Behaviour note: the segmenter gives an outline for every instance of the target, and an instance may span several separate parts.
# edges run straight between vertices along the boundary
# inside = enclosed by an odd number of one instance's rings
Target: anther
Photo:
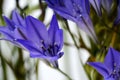
[[[45,51],[46,51],[46,48],[43,46],[40,47]]]

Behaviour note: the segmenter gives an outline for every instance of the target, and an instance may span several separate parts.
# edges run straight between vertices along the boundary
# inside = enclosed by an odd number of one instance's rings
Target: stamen
[[[45,51],[48,50],[43,46],[40,47]]]

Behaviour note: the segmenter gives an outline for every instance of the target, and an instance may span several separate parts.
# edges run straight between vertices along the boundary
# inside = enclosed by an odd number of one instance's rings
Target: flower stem
[[[77,48],[78,50],[79,48],[79,46],[78,46],[73,34],[72,33],[69,27],[67,20],[64,20],[66,25],[66,27],[73,40],[75,45]]]
[[[110,46],[114,47],[114,45],[116,38],[116,32],[113,32],[113,34]],[[117,29],[115,26],[115,31]]]
[[[65,76],[70,80],[72,80],[67,74],[60,69],[58,68],[54,68]]]

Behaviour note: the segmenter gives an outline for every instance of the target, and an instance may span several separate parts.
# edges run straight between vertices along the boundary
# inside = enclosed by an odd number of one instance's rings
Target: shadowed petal
[[[81,20],[80,18],[77,22],[76,20],[78,26],[81,28],[79,29],[81,29],[87,33],[94,41],[95,42],[97,42],[98,41],[95,33],[94,30],[92,22],[89,16],[87,15],[83,16],[81,16]]]
[[[99,62],[89,62],[88,64],[95,68],[100,74],[104,76],[104,78],[108,77],[109,73],[106,66],[103,64]]]
[[[120,2],[119,5],[117,9],[118,13],[117,11],[117,16],[114,22],[114,25],[112,26],[115,26],[119,24],[120,22]]]

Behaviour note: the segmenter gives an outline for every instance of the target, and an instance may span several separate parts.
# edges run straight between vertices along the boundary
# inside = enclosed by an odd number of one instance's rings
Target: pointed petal
[[[120,53],[112,48],[109,48],[109,50],[105,58],[105,61],[104,62],[106,66],[107,66],[110,71],[113,71],[114,67],[114,65],[120,65]]]
[[[48,33],[46,28],[44,24],[38,20],[32,17],[33,16],[28,16],[26,19],[26,23],[28,27],[27,26],[27,31],[29,40],[34,41],[32,42],[42,43],[39,41],[43,40],[46,44],[48,41],[47,42],[48,38]],[[32,35],[32,39],[31,37]]]
[[[57,20],[55,15],[54,14],[51,22],[50,25],[48,32],[50,40],[50,43],[53,43],[50,45],[53,45],[55,40],[55,34],[58,29],[59,29]]]
[[[63,33],[62,29],[58,29],[60,30],[57,30],[55,37],[55,42],[59,47],[59,51],[62,49],[63,45]]]
[[[109,76],[109,73],[106,66],[103,64],[99,62],[88,62],[89,65],[93,67],[105,78]]]
[[[101,11],[101,0],[89,0],[89,1],[96,11],[99,16],[103,15],[102,14]]]
[[[3,17],[9,29],[12,31],[15,29],[15,25],[13,21],[4,16]]]
[[[12,13],[12,19],[15,24],[16,22],[17,27],[18,26],[20,25],[21,27],[25,26],[25,22],[23,18],[16,12],[16,11],[15,9]]]
[[[97,43],[97,41],[98,41],[95,33],[94,30],[92,22],[89,16],[90,15],[82,15],[84,16],[80,17],[78,21],[76,21],[77,24],[80,28],[81,29],[87,33],[91,38],[93,41]]]

